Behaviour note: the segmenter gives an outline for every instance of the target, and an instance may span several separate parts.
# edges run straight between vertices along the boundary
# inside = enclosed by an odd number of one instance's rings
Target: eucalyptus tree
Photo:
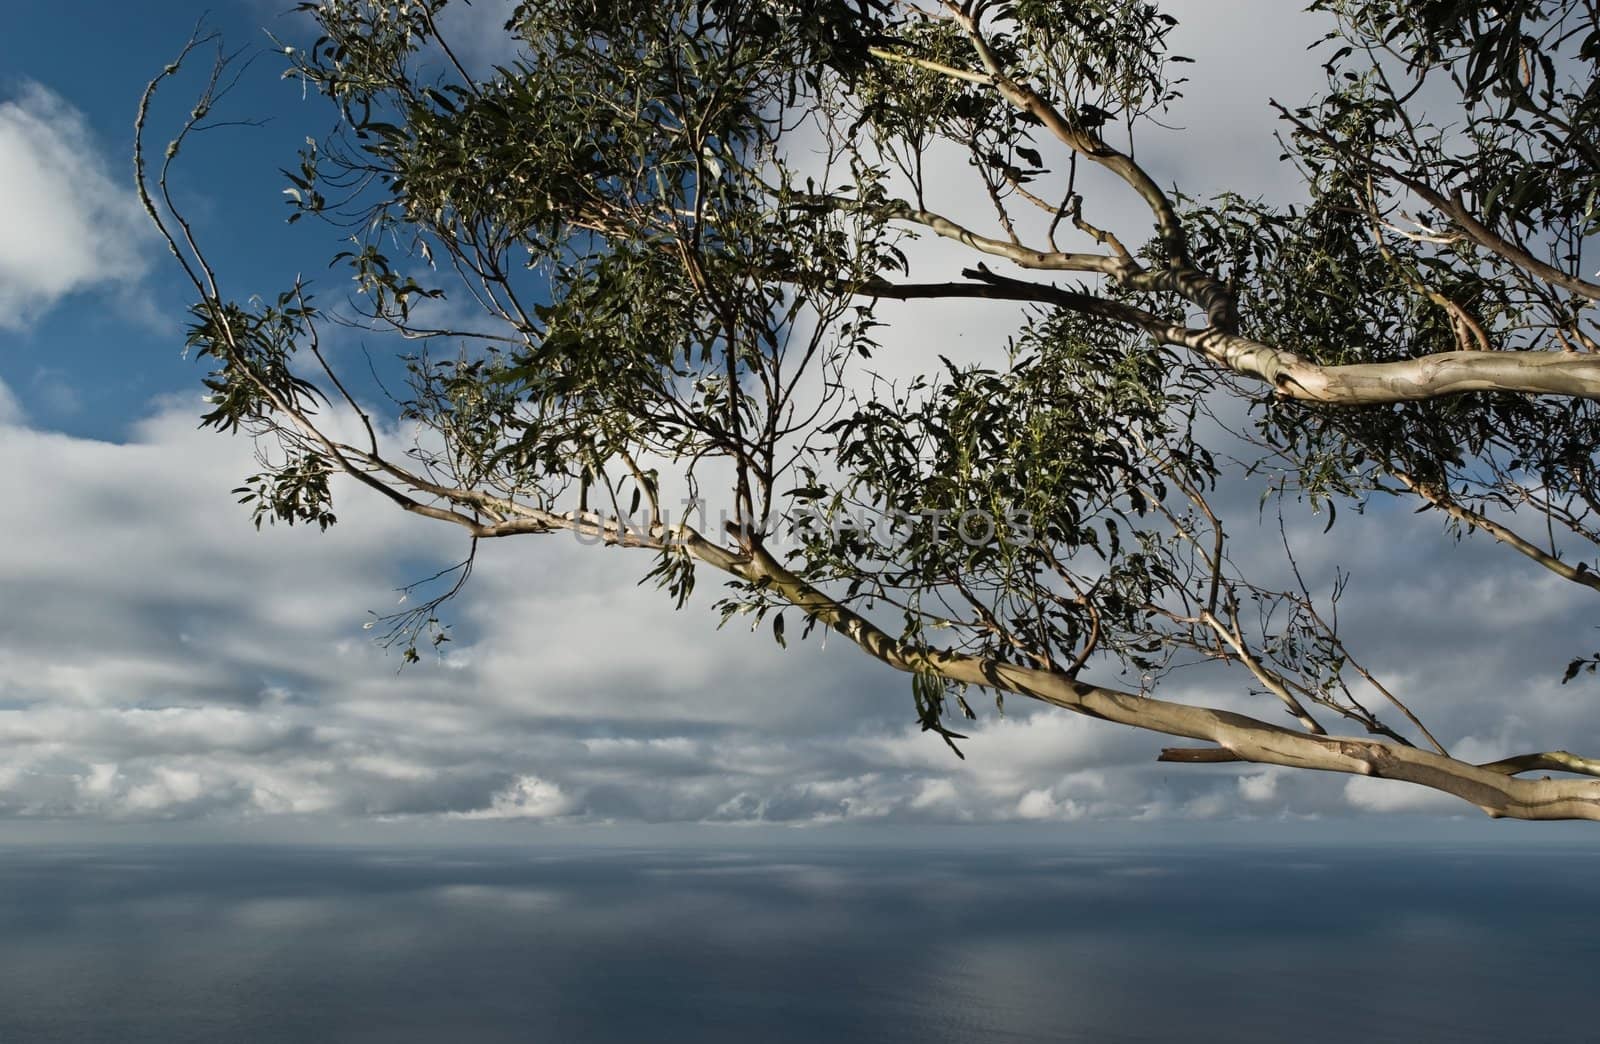
[[[1495,817],[1600,819],[1600,764],[1556,749],[1480,765],[1454,757],[1342,641],[1328,602],[1290,566],[1277,583],[1240,570],[1217,506],[1245,476],[1321,506],[1399,497],[1569,583],[1597,590],[1600,297],[1600,10],[1593,0],[1315,1],[1335,29],[1321,47],[1328,85],[1310,104],[1277,106],[1286,154],[1303,176],[1304,200],[1282,207],[1202,185],[1163,186],[1132,148],[1177,98],[1185,60],[1166,46],[1176,20],[1148,2],[1003,0],[917,5],[881,0],[523,0],[505,25],[507,59],[476,69],[439,29],[445,0],[325,0],[301,5],[318,38],[310,47],[279,46],[296,89],[326,96],[338,125],[286,171],[292,214],[347,224],[357,303],[325,307],[299,282],[263,299],[223,281],[173,197],[170,164],[211,120],[231,75],[224,61],[160,160],[138,153],[140,193],[196,290],[188,345],[212,364],[204,425],[257,438],[268,466],[238,490],[257,521],[332,523],[335,476],[480,540],[565,534],[631,549],[681,608],[705,573],[722,580],[721,615],[768,621],[779,644],[825,627],[910,678],[917,718],[954,746],[974,688],[1202,743],[1162,751],[1168,762],[1241,761],[1406,780],[1460,797]],[[1015,326],[991,361],[956,365],[930,347],[918,374],[896,381],[874,370],[887,299],[958,311],[974,297],[1015,303]],[[321,337],[349,323],[389,337],[410,375],[397,422],[379,418],[329,362]],[[1261,701],[1260,717],[1186,701],[1178,666],[1215,663]],[[407,654],[444,637],[437,609],[470,572],[470,556],[441,595],[388,623]],[[960,272],[940,270],[917,251],[942,239],[969,256]]]

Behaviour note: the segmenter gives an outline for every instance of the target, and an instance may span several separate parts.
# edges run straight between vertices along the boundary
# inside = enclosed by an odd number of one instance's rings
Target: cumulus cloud
[[[1242,776],[1238,780],[1239,793],[1245,800],[1253,802],[1265,802],[1270,801],[1277,796],[1278,771],[1270,769],[1263,772]]]
[[[624,551],[579,546],[563,537],[510,540],[486,548],[468,593],[447,612],[457,631],[444,656],[397,673],[398,658],[375,647],[362,622],[394,605],[395,589],[462,553],[454,531],[395,512],[359,490],[340,491],[340,523],[326,533],[271,526],[256,534],[227,491],[255,467],[248,443],[194,430],[192,402],[166,403],[117,444],[33,430],[11,409],[0,461],[14,494],[0,499],[0,582],[17,611],[0,618],[0,818],[71,817],[89,821],[294,816],[428,820],[775,823],[1148,821],[1462,809],[1414,788],[1314,774],[1154,763],[1162,738],[1015,701],[969,725],[963,761],[914,725],[906,681],[838,641],[777,648],[768,635],[715,629],[703,596],[675,614],[662,593],[635,585],[648,561]],[[1350,613],[1400,687],[1460,755],[1487,761],[1553,736],[1580,747],[1593,740],[1581,692],[1528,679],[1530,658],[1549,654],[1553,621],[1578,613],[1565,591],[1514,579],[1521,571],[1490,543],[1419,542],[1410,531],[1411,558],[1392,558],[1387,541],[1347,535],[1345,566],[1383,578]],[[1174,678],[1162,694],[1273,715],[1236,682]],[[1444,626],[1419,607],[1443,600],[1447,552],[1475,579]],[[1535,608],[1510,621],[1500,607],[1511,597]],[[1387,532],[1424,523],[1357,519]],[[1520,697],[1509,720],[1501,696],[1515,684]]]
[[[1360,809],[1378,812],[1439,812],[1460,811],[1459,803],[1446,796],[1427,789],[1403,783],[1369,777],[1350,777],[1345,783],[1345,796],[1352,806]]]
[[[462,819],[547,819],[557,817],[574,810],[575,804],[571,797],[563,792],[559,786],[532,775],[523,775],[494,795],[487,807],[459,814]]]
[[[40,84],[28,82],[12,99],[0,103],[0,196],[7,200],[7,218],[0,226],[0,328],[20,329],[32,323],[66,294],[91,287],[136,279],[145,269],[143,246],[150,239],[138,203],[122,177],[114,177],[83,115],[61,97]]]
[[[705,819],[749,790],[785,818],[862,802],[838,782],[856,771],[848,734],[910,716],[897,684],[887,698],[813,643],[782,658],[767,638],[714,630],[705,612],[674,614],[661,593],[635,585],[648,560],[549,540],[487,549],[470,593],[451,613],[459,628],[449,656],[397,674],[398,659],[374,647],[362,623],[395,603],[394,589],[465,550],[452,531],[405,517],[358,493],[340,498],[341,523],[326,534],[279,527],[255,533],[227,491],[255,468],[248,443],[194,431],[194,405],[172,402],[137,425],[127,443],[97,442],[15,425],[0,442],[0,461],[14,494],[0,500],[0,582],[24,613],[7,614],[0,627],[0,815],[134,818],[277,813],[495,818]]]

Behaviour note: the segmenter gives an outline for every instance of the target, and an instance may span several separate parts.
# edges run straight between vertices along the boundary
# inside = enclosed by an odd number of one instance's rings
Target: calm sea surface
[[[1462,1041],[1600,1041],[1600,878],[1592,848],[1500,854],[1461,848],[937,851],[430,850],[214,847],[59,849],[0,847],[0,1042],[553,1042],[809,1042]]]

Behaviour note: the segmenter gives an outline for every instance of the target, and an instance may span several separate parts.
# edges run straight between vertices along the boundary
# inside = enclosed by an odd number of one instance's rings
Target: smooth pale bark
[[[1335,365],[1316,364],[1297,353],[1215,327],[1191,328],[1129,304],[1078,291],[1001,275],[980,266],[962,272],[972,283],[898,284],[882,281],[865,284],[859,290],[865,296],[899,299],[980,297],[1045,303],[1142,330],[1160,343],[1185,348],[1230,371],[1269,383],[1279,397],[1333,405],[1361,406],[1425,400],[1476,391],[1496,391],[1600,399],[1600,356],[1558,351],[1453,351],[1388,362]],[[988,251],[1033,268],[1088,268],[1073,255],[1039,254],[1040,264],[1027,263],[1036,252],[1019,249]],[[1130,278],[1142,282],[1173,273],[1141,272]]]
[[[586,532],[604,544],[659,550],[676,549],[724,572],[757,584],[839,633],[884,664],[904,672],[931,672],[949,680],[1027,697],[1091,717],[1167,735],[1214,743],[1216,748],[1163,750],[1161,760],[1184,762],[1240,761],[1412,782],[1463,799],[1490,816],[1532,820],[1600,819],[1600,779],[1519,779],[1516,773],[1543,770],[1600,774],[1600,763],[1565,752],[1533,753],[1481,766],[1422,749],[1370,739],[1300,732],[1231,711],[1196,706],[1095,685],[1063,673],[944,651],[911,648],[793,574],[760,546],[750,553],[722,547],[688,528],[657,526],[643,535],[597,513],[553,514],[471,491],[438,486],[391,465],[382,469],[434,494],[509,515],[487,525],[440,507],[424,513],[463,525],[480,538],[566,531]],[[418,504],[394,490],[414,511]]]
[[[1564,352],[1532,351],[1452,351],[1392,362],[1321,366],[1284,349],[1213,329],[1192,330],[1171,325],[1156,336],[1167,343],[1187,347],[1238,373],[1268,381],[1281,397],[1339,405],[1371,405],[1424,400],[1474,391],[1498,391],[1600,399],[1600,357]]]
[[[947,652],[911,650],[862,617],[798,579],[762,549],[747,557],[734,555],[693,540],[685,546],[701,558],[751,580],[758,580],[889,666],[904,671],[930,671],[950,680],[1031,697],[1081,714],[1168,735],[1210,741],[1244,761],[1397,780],[1425,786],[1466,800],[1491,816],[1533,820],[1600,819],[1600,780],[1518,779],[1503,768],[1474,765],[1422,749],[1360,738],[1301,733],[1233,712],[1183,704],[1090,684],[1064,674]],[[1531,755],[1518,760],[1556,769],[1551,755]]]
[[[1018,111],[1024,112],[1076,155],[1113,173],[1132,189],[1149,209],[1169,262],[1149,270],[1129,257],[1039,250],[978,234],[936,214],[903,204],[889,216],[923,226],[985,253],[1006,258],[1024,268],[1098,273],[1132,289],[1174,291],[1205,311],[1209,326],[1196,330],[1124,303],[1053,287],[1028,290],[1027,285],[988,273],[964,273],[993,287],[1010,283],[1020,299],[1040,300],[1144,329],[1162,343],[1189,348],[1231,371],[1268,382],[1284,398],[1347,406],[1380,405],[1484,390],[1600,399],[1600,357],[1545,351],[1457,351],[1392,362],[1329,366],[1316,364],[1290,351],[1239,335],[1235,297],[1222,281],[1190,264],[1187,234],[1173,201],[1131,156],[1113,147],[1089,127],[1010,74],[992,48],[975,9],[946,0],[939,6],[963,29],[983,71],[963,70],[878,48],[872,53],[885,60],[911,62],[952,78],[989,87]],[[1477,242],[1545,282],[1600,301],[1600,288],[1539,260],[1483,225],[1458,196],[1447,197],[1398,171],[1387,170],[1459,224]],[[901,296],[872,285],[863,291],[878,296]]]

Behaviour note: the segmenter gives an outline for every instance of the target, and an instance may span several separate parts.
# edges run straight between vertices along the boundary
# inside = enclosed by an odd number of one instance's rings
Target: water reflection
[[[0,1041],[630,1041],[1163,1041],[1178,1038],[1228,1040],[1531,1040],[1590,1019],[1599,891],[1582,857],[1546,859],[1436,850],[1406,853],[1254,850],[1053,852],[795,851],[416,852],[314,848],[55,851],[0,849]]]

